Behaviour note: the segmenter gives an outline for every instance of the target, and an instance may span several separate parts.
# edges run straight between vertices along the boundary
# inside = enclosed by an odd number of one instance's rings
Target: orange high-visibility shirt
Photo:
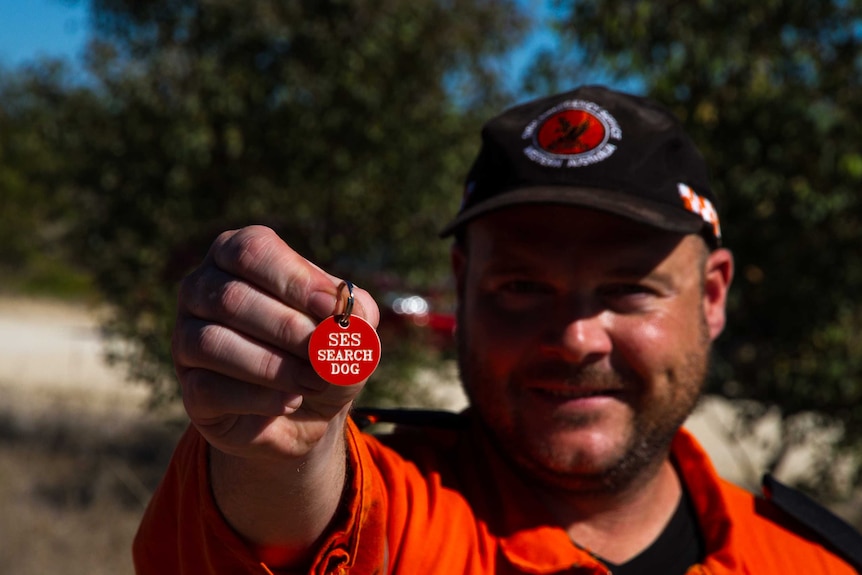
[[[350,473],[342,509],[318,551],[309,573],[365,575],[596,574],[608,575],[609,571],[595,556],[574,544],[476,427],[453,430],[425,429],[391,435],[386,446],[379,439],[359,431],[351,421],[346,430]],[[701,564],[690,567],[689,575],[771,574],[842,575],[856,572],[810,532],[770,503],[720,479],[700,445],[683,429],[674,438],[671,457],[696,509],[707,555]],[[208,482],[207,443],[192,427],[181,439],[167,472],[144,516],[134,543],[135,568],[142,575],[250,573],[263,575],[280,572],[266,565],[267,552],[245,542],[226,523],[215,505]]]

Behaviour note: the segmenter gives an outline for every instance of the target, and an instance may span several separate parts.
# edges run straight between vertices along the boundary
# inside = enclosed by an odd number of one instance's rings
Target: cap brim
[[[681,207],[677,207],[661,204],[644,199],[636,200],[632,194],[603,189],[546,186],[521,188],[502,193],[462,212],[439,233],[444,238],[452,235],[467,223],[485,214],[507,207],[526,204],[544,204],[567,205],[597,209],[655,227],[662,230],[686,234],[701,232],[705,223],[703,219]]]

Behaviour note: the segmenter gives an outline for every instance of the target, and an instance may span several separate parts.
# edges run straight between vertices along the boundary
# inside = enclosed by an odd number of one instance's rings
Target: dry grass
[[[69,575],[133,574],[130,545],[142,511],[165,469],[181,424],[145,412],[146,389],[124,381],[123,371],[105,365],[101,357],[101,343],[95,311],[90,307],[47,300],[0,297],[0,512],[0,574],[31,575],[53,573]]]
[[[130,552],[131,541],[145,505],[165,469],[181,425],[150,417],[120,421],[79,412],[55,412],[48,416],[35,417],[31,414],[21,418],[12,408],[0,412],[0,510],[0,572],[21,575],[60,573],[67,575],[133,574]]]

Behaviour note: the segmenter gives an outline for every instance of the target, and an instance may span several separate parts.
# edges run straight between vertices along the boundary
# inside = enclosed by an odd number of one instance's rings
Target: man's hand
[[[244,535],[260,543],[304,546],[318,536],[336,508],[343,484],[343,427],[350,405],[364,384],[338,386],[325,383],[309,364],[307,346],[310,335],[319,322],[335,312],[340,281],[298,255],[269,228],[251,227],[223,233],[216,239],[202,265],[185,279],[180,291],[177,321],[171,350],[182,389],[184,405],[193,424],[211,445],[211,466],[214,494],[227,519]],[[376,327],[379,317],[378,308],[366,291],[356,288],[354,312]]]

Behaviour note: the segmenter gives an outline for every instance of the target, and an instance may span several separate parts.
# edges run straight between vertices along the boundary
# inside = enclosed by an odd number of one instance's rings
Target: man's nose
[[[612,349],[612,342],[603,312],[589,314],[581,314],[575,317],[567,318],[560,323],[553,338],[555,342],[551,344],[561,359],[575,363],[586,363],[595,361],[609,354]]]

